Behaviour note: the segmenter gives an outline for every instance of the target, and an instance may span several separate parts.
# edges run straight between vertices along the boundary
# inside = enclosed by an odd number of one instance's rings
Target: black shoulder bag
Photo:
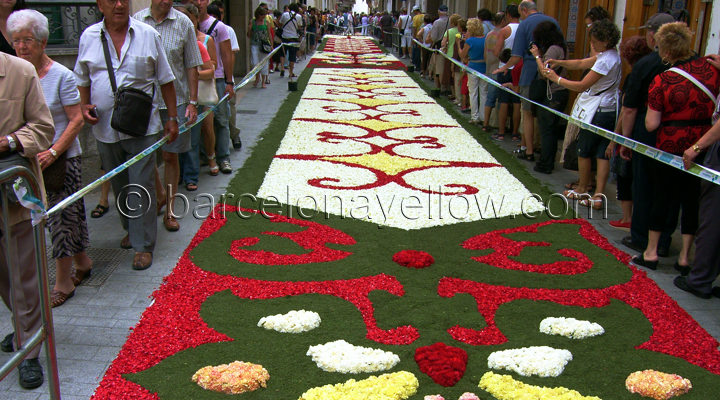
[[[136,137],[141,137],[147,134],[153,108],[154,86],[153,87],[153,97],[141,90],[129,87],[117,88],[114,71],[111,61],[108,43],[105,33],[101,30],[101,36],[109,78],[114,95],[114,105],[110,123],[111,127],[119,132]]]

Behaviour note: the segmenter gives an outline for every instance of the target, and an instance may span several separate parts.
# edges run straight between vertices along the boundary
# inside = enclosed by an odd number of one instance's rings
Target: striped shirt
[[[187,16],[172,8],[164,20],[157,22],[152,16],[148,7],[135,14],[133,18],[153,27],[159,33],[172,71],[176,78],[174,82],[178,107],[189,102],[189,85],[186,70],[190,68],[194,68],[203,64],[197,44],[197,40],[194,26]],[[161,108],[165,107],[161,98]]]

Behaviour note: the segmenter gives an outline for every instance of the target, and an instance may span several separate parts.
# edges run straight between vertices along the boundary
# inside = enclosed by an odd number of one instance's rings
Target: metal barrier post
[[[19,335],[15,334],[15,339],[18,349],[12,358],[0,367],[0,380],[2,380],[23,361],[30,351],[45,342],[45,351],[47,364],[46,373],[48,377],[48,386],[51,400],[60,400],[60,392],[53,322],[50,302],[45,243],[44,220],[37,225],[33,227],[36,265],[38,276],[38,289],[39,289],[42,326],[26,343],[21,343]],[[13,181],[18,177],[22,178],[30,185],[30,195],[40,198],[40,188],[37,180],[31,171],[24,167],[16,166],[0,171],[0,184]],[[0,187],[0,195],[2,197],[3,230],[6,246],[6,261],[9,269],[10,263],[10,256],[13,251],[10,241],[10,231],[8,215],[8,203],[4,185]],[[11,289],[11,303],[14,327],[17,327],[17,318],[15,304],[14,291]],[[15,280],[10,276],[11,288]]]

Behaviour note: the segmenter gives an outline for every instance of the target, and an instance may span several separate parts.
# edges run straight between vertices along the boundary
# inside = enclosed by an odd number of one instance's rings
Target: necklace
[[[39,69],[38,70],[38,76],[42,78],[43,77],[47,74],[50,65],[52,64],[53,60],[48,57],[44,54],[43,57],[42,63]]]

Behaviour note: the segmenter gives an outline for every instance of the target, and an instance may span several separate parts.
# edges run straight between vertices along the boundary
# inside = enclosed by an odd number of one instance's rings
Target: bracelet
[[[168,121],[175,121],[177,124],[178,120],[178,117],[176,116],[170,116],[169,118],[168,116]]]
[[[562,77],[558,77],[558,79],[557,84],[560,85],[560,81],[562,80]]]
[[[51,146],[48,150],[52,155],[53,157],[57,159],[58,158],[58,154],[57,151],[55,151]]]
[[[536,55],[535,58],[535,59],[539,59],[541,57]]]
[[[696,153],[700,153],[702,151],[700,147],[699,147],[697,143],[693,145],[692,148]]]

